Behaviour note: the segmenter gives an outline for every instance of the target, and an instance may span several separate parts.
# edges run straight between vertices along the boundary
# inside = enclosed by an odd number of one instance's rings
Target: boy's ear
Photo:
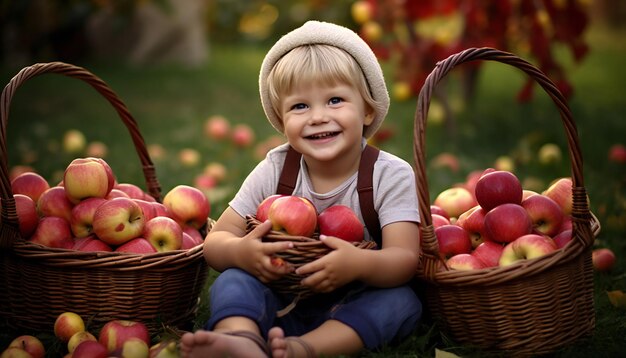
[[[371,125],[374,119],[375,115],[374,111],[371,111],[365,115],[364,121],[364,125],[368,126]]]

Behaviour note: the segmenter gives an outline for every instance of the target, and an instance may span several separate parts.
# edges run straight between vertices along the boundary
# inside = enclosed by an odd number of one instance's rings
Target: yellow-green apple
[[[22,349],[28,353],[34,358],[45,358],[45,348],[43,344],[40,339],[34,336],[30,335],[22,335],[17,337],[11,341],[8,347],[9,348],[13,347]]]
[[[572,239],[573,238],[571,229],[567,229],[560,232],[556,235],[552,238],[559,249],[565,247]]]
[[[492,209],[501,204],[509,203],[520,204],[522,199],[522,187],[518,178],[512,172],[501,170],[497,170],[483,175],[476,183],[475,192],[476,200],[480,206],[487,211]]]
[[[88,198],[78,203],[72,208],[70,221],[71,229],[75,237],[80,238],[86,237],[93,234],[93,222],[96,209],[106,201],[106,199],[97,197],[91,197],[93,198]]]
[[[27,239],[35,232],[39,222],[39,217],[37,212],[36,203],[29,196],[21,194],[14,194],[15,205],[17,217],[18,218],[19,230],[21,237]]]
[[[373,20],[371,20],[364,23],[361,28],[360,35],[363,39],[370,43],[374,43],[380,40],[383,34],[383,29],[381,25],[377,22]],[[404,96],[396,95],[396,96],[401,98]]]
[[[109,352],[105,346],[97,341],[86,340],[77,345],[72,354],[71,358],[105,358],[109,357]]]
[[[174,219],[182,226],[188,225],[199,229],[206,224],[210,213],[210,204],[206,195],[200,189],[186,185],[178,185],[167,192],[163,199],[163,204],[167,208],[170,215]]]
[[[253,142],[255,138],[254,132],[250,126],[246,124],[237,124],[232,131],[232,140],[235,145],[239,147],[249,147]]]
[[[550,184],[548,188],[541,193],[542,194],[549,197],[557,203],[565,215],[571,215],[573,198],[572,193],[572,189],[573,183],[570,177],[567,177],[557,179]]]
[[[199,164],[201,160],[201,155],[199,151],[195,149],[191,148],[182,148],[178,153],[178,157],[179,161],[183,166],[188,167],[193,167]]]
[[[333,205],[320,212],[317,220],[320,234],[323,235],[336,237],[351,242],[359,242],[363,240],[364,236],[364,226],[356,214],[350,207],[343,205]]]
[[[74,312],[67,311],[58,315],[53,325],[53,331],[56,337],[63,342],[67,343],[73,335],[79,332],[85,331],[85,325],[84,321],[81,316]]]
[[[74,250],[88,252],[93,252],[100,251],[109,252],[113,251],[111,247],[107,244],[98,238],[93,234],[86,237],[78,238],[74,240],[74,244],[72,248]]]
[[[149,345],[141,339],[137,338],[130,338],[124,342],[121,348],[117,349],[110,353],[113,357],[128,358],[149,358]]]
[[[440,207],[436,205],[432,204],[430,206],[431,214],[437,214],[449,220],[450,218],[446,211],[444,210]]]
[[[36,203],[43,192],[50,188],[49,184],[45,178],[39,174],[35,172],[26,172],[19,175],[12,180],[11,181],[11,189],[14,194],[21,194],[29,196]]]
[[[53,217],[45,217],[41,218],[37,227],[29,240],[34,243],[40,244],[48,247],[55,248],[71,249],[73,247],[74,243],[69,222],[63,218],[51,216]]]
[[[538,158],[540,163],[546,165],[550,164],[559,163],[562,157],[562,153],[561,148],[557,145],[553,143],[546,143],[539,148],[538,154]]]
[[[275,195],[271,195],[266,198],[258,205],[255,217],[257,217],[255,218],[261,222],[267,221],[268,217],[269,209],[271,205],[274,201],[280,197],[284,196],[279,194],[273,194]]]
[[[622,144],[613,144],[609,149],[608,156],[608,160],[612,162],[621,164],[626,163],[626,147]]]
[[[71,336],[67,343],[67,348],[69,353],[73,353],[76,347],[81,343],[85,341],[97,341],[97,338],[91,333],[87,331],[80,331],[75,333],[75,334]]]
[[[121,252],[137,254],[147,254],[156,253],[157,251],[153,245],[149,241],[142,237],[139,237],[132,239],[125,243],[117,247],[114,251],[117,252]]]
[[[435,229],[441,226],[450,224],[450,220],[449,220],[443,216],[438,214],[433,214],[431,215],[433,228]]]
[[[438,194],[432,204],[435,205],[443,209],[447,214],[450,219],[459,217],[464,212],[475,206],[477,203],[472,194],[465,187],[453,187],[444,190]]]
[[[158,252],[163,252],[181,249],[182,243],[183,231],[181,226],[173,219],[168,217],[158,216],[146,222],[141,236],[150,242]]]
[[[484,264],[477,258],[468,253],[461,253],[463,254],[458,254],[451,257],[446,261],[447,266],[451,269],[458,270],[472,270],[481,269],[485,268]]]
[[[108,200],[119,197],[123,197],[130,198],[130,196],[125,192],[121,190],[114,188],[104,197]]]
[[[89,197],[106,197],[114,186],[115,182],[115,178],[109,165],[100,158],[89,157],[85,158],[76,158],[66,167],[63,178],[63,185],[66,190],[66,194],[69,200],[74,204]]]
[[[32,355],[23,349],[22,348],[14,347],[9,347],[0,353],[0,358],[32,358]]]
[[[358,0],[353,3],[351,7],[351,15],[354,21],[358,24],[363,24],[372,19],[374,13],[374,9],[372,5],[369,1],[363,0]]]
[[[67,220],[68,222],[71,221],[71,212],[74,205],[69,200],[66,195],[65,188],[61,186],[53,186],[42,193],[37,203],[37,209],[40,216],[54,216],[61,217]]]
[[[311,202],[307,199],[302,197],[291,195],[286,195],[275,200],[270,206],[268,216],[274,230],[284,230],[288,235],[303,236],[312,236],[317,226],[317,211]]]
[[[592,262],[594,270],[601,272],[610,271],[613,267],[615,263],[616,257],[613,251],[607,248],[601,248],[592,250]]]
[[[173,339],[166,339],[157,343],[156,343],[150,347],[150,358],[179,358],[180,354],[177,346],[177,342]]]
[[[511,242],[520,237],[532,233],[532,221],[526,210],[520,204],[504,203],[490,210],[485,214],[484,221],[485,233],[490,240],[505,243]]]
[[[84,135],[81,131],[74,129],[66,131],[63,137],[63,149],[68,153],[74,154],[79,153],[83,151],[86,145],[86,139]]]
[[[205,123],[204,128],[205,135],[209,138],[219,140],[227,138],[230,133],[231,128],[230,123],[226,118],[220,115],[213,115],[207,119]]]
[[[496,170],[513,172],[511,171],[515,170],[515,162],[510,156],[505,155],[498,157],[494,162],[494,167]]]
[[[131,339],[139,339],[148,345],[150,344],[150,337],[148,329],[146,325],[139,321],[114,319],[104,324],[99,334],[98,342],[105,346],[110,353],[122,348],[125,342]]]
[[[93,222],[93,231],[101,240],[110,245],[120,245],[132,239],[140,236],[143,230],[145,222],[145,218],[139,205],[132,199],[122,197],[108,200],[99,206],[95,212]]]
[[[138,186],[134,184],[130,183],[117,183],[114,187],[114,189],[117,189],[122,191],[126,193],[130,198],[137,199],[144,199],[145,192]]]
[[[526,234],[505,245],[499,261],[499,266],[508,266],[520,260],[539,258],[557,250],[557,246],[552,239],[546,236],[535,234]]]
[[[485,219],[486,211],[478,205],[471,209],[466,216],[460,217],[456,224],[461,227],[469,234],[472,246],[472,248],[476,248],[482,243],[489,240],[489,237],[485,228]]]
[[[475,257],[481,261],[485,267],[495,267],[499,265],[499,260],[503,251],[504,247],[502,244],[492,241],[485,241],[476,247],[470,254]]]
[[[225,165],[219,162],[209,162],[204,168],[203,173],[215,179],[216,182],[220,182],[224,180],[226,178],[227,172]]]
[[[141,199],[132,198],[132,200],[136,202],[140,207],[144,216],[146,222],[153,218],[157,216],[156,213],[156,209],[154,203]]]
[[[560,231],[563,221],[564,215],[559,205],[550,198],[544,195],[533,195],[522,201],[521,205],[527,212],[530,216],[535,233],[546,235],[551,237],[555,235]]]
[[[458,254],[470,253],[472,248],[469,235],[462,227],[451,224],[441,226],[435,229],[435,236],[436,234],[440,255],[446,259]]]

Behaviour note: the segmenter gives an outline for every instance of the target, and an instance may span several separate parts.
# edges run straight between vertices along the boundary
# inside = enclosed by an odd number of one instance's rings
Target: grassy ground
[[[115,64],[92,62],[82,64],[107,82],[127,104],[148,144],[160,144],[166,151],[165,157],[155,160],[158,176],[164,192],[178,184],[190,184],[206,163],[217,161],[228,166],[228,176],[222,188],[225,196],[214,200],[212,216],[217,217],[224,208],[228,197],[238,186],[257,160],[253,148],[238,149],[226,142],[211,141],[202,134],[202,127],[206,118],[215,114],[223,115],[233,123],[244,123],[253,126],[258,142],[275,133],[264,118],[257,94],[257,72],[265,49],[214,47],[210,65],[197,70],[166,67],[141,69]],[[559,352],[554,356],[583,357],[599,354],[615,356],[626,348],[626,311],[610,305],[605,291],[626,290],[626,245],[623,240],[626,224],[626,167],[606,161],[610,144],[624,142],[626,103],[623,94],[623,85],[626,81],[626,45],[621,41],[622,35],[594,31],[589,35],[593,50],[581,66],[568,65],[567,71],[577,91],[571,105],[578,127],[584,161],[585,185],[590,195],[592,211],[598,215],[604,228],[594,245],[613,248],[619,258],[612,273],[594,275],[596,326],[595,334]],[[473,102],[466,104],[456,117],[457,130],[453,136],[441,125],[429,124],[427,135],[427,157],[432,158],[443,152],[452,152],[459,158],[461,166],[456,172],[443,168],[429,167],[428,189],[432,197],[441,190],[462,179],[471,170],[492,166],[498,156],[507,155],[516,161],[518,175],[522,178],[532,177],[544,185],[556,177],[569,174],[569,162],[565,148],[565,137],[556,109],[539,90],[534,102],[524,105],[517,104],[513,98],[525,79],[517,70],[498,64],[485,64]],[[109,146],[108,161],[120,179],[142,185],[142,176],[128,135],[109,104],[80,81],[49,75],[28,81],[20,88],[12,102],[7,135],[10,165],[28,163],[51,179],[75,156],[59,150],[63,133],[69,129],[80,129],[89,140],[100,140]],[[436,329],[425,323],[417,334],[401,345],[369,356],[435,356],[435,349],[447,350],[467,356],[486,354],[457,346]],[[381,143],[382,147],[412,162],[412,137],[415,102],[393,102],[386,125],[395,132],[393,140]],[[548,166],[540,165],[535,158],[538,145],[553,141],[564,150],[564,161]],[[195,167],[181,165],[176,153],[187,146],[199,150],[203,161]],[[19,69],[5,68],[0,71],[0,79],[5,84]],[[199,323],[206,317],[206,302],[203,301]]]

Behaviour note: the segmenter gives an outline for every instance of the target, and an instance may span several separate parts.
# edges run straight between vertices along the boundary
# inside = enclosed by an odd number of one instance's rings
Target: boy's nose
[[[309,124],[312,125],[318,124],[320,123],[324,123],[328,121],[328,118],[325,110],[321,108],[316,108],[318,109],[313,109],[311,112],[311,116],[309,120]]]

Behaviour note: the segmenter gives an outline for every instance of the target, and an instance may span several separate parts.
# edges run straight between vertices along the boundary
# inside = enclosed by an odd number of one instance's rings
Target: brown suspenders
[[[357,188],[360,206],[363,218],[368,231],[377,244],[379,248],[382,247],[382,235],[377,213],[374,207],[373,186],[373,172],[374,166],[379,154],[379,149],[369,145],[367,145],[362,154],[358,173]],[[287,195],[291,195],[294,189],[300,167],[300,162],[301,154],[296,151],[290,146],[286,156],[284,165],[279,180],[277,187],[277,194]]]

